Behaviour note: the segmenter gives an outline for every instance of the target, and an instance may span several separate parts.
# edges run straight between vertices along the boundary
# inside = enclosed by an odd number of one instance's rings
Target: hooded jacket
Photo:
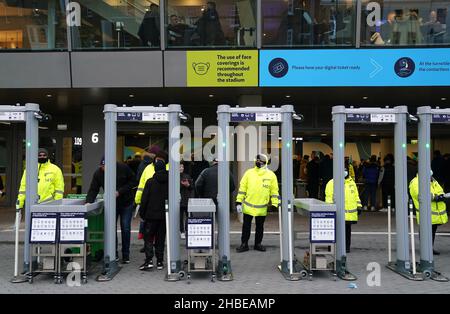
[[[151,179],[147,180],[142,195],[141,203],[139,213],[141,218],[145,220],[165,220],[165,204],[168,199],[168,194],[169,190],[168,185],[168,173],[166,170],[162,170],[155,173]]]

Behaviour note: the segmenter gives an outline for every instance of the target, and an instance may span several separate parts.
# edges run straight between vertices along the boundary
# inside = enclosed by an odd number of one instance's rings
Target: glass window
[[[75,2],[80,3],[81,25],[72,27],[72,39],[74,49],[98,49],[155,48],[160,48],[160,19],[159,0],[91,0],[76,0]]]
[[[64,1],[48,0],[50,1],[31,1],[0,1],[0,49],[43,50],[67,49],[67,28]]]
[[[420,1],[398,0],[372,1],[364,0],[362,4],[361,43],[364,46],[406,46],[429,45],[441,45],[450,43],[450,37],[446,27],[450,22],[449,10],[450,6],[450,1],[436,1],[424,0]]]
[[[351,46],[355,44],[356,0],[291,0],[287,1],[271,0],[262,0],[263,20],[263,45],[267,47],[272,46],[287,46],[291,47],[300,46]]]
[[[256,0],[227,0],[205,1],[167,0],[167,47],[256,47]]]

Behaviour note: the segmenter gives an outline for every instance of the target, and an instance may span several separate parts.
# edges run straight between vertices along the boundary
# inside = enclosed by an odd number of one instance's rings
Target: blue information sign
[[[294,87],[335,87],[372,86],[450,86],[450,48],[424,48],[422,49],[344,49],[338,50],[334,49],[314,50],[264,50],[260,52],[260,87],[275,87],[279,86]]]

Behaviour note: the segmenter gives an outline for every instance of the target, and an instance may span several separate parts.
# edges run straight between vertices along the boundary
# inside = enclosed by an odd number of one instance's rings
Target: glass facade
[[[168,47],[256,47],[256,0],[233,0],[195,1],[167,0],[166,8],[167,40]]]
[[[58,50],[67,48],[67,34],[66,17],[64,1],[49,0],[47,1],[38,1],[0,0],[0,50]]]
[[[52,0],[45,1],[28,0],[0,0],[0,50],[64,50],[70,48],[77,50],[102,49],[161,49],[161,34],[165,33],[165,48],[172,49],[209,48],[216,49],[237,48],[330,47],[427,46],[450,45],[450,34],[446,27],[450,22],[450,1],[418,0],[217,0],[164,0],[163,4],[158,0]],[[258,23],[261,23],[261,44],[257,42]],[[261,22],[257,17],[257,3],[261,3]],[[71,45],[68,45],[67,29],[71,31]],[[161,27],[161,18],[164,14],[165,27]],[[358,1],[362,10],[357,13]],[[160,8],[164,3],[164,13]],[[359,14],[361,23],[357,25]]]
[[[447,28],[450,22],[449,10],[450,8],[450,1],[424,1],[396,0],[372,1],[364,0],[362,4],[361,41],[361,46],[404,46],[441,45],[450,43],[450,37]]]
[[[333,1],[313,0],[291,0],[287,1],[271,0],[262,0],[263,20],[263,46],[269,47],[272,46],[287,47],[304,46],[350,46],[355,45],[356,1],[340,0]]]

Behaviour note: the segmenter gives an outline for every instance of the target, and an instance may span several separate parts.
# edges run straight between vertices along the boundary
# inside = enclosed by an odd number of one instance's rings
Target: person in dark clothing
[[[180,207],[180,227],[181,239],[185,239],[185,234],[186,228],[185,217],[187,217],[188,202],[190,198],[195,198],[195,193],[194,184],[192,178],[188,174],[184,173],[184,165],[180,162],[180,178],[181,182],[180,191],[181,196]]]
[[[365,188],[363,198],[363,209],[368,211],[369,202],[369,198],[370,200],[371,211],[376,211],[376,193],[378,185],[379,170],[377,162],[377,157],[373,154],[365,165],[363,169],[363,177],[365,181]]]
[[[307,188],[309,195],[310,198],[318,198],[319,186],[319,159],[318,157],[314,152],[311,157],[312,160],[307,164],[307,169],[308,181]]]
[[[189,174],[193,180],[193,182],[197,182],[196,181],[203,170],[208,168],[209,167],[209,163],[205,160],[197,161],[195,161],[195,157],[193,153],[191,156],[191,161],[185,163],[185,173]]]
[[[217,11],[215,2],[211,1],[207,3],[207,7],[200,18],[197,22],[197,32],[200,39],[200,45],[205,46],[225,45],[225,37],[221,25],[219,16]]]
[[[168,184],[168,172],[165,163],[161,160],[157,160],[155,163],[155,173],[153,177],[146,182],[143,193],[139,212],[140,216],[145,222],[144,228],[145,230],[144,238],[145,244],[145,254],[146,256],[144,264],[141,265],[139,269],[144,271],[153,269],[153,256],[156,255],[157,263],[157,269],[163,269],[163,262],[166,231],[165,208],[166,201],[168,200],[168,193],[169,189]]]
[[[155,4],[151,4],[149,11],[146,12],[143,19],[138,31],[138,35],[141,40],[142,46],[160,47],[160,25],[159,6]]]
[[[382,190],[383,206],[384,208],[388,208],[387,201],[389,195],[391,199],[392,207],[395,203],[395,179],[394,156],[391,154],[387,154],[384,159],[384,166],[381,168],[378,182],[381,186]]]
[[[168,38],[169,46],[182,46],[186,45],[185,40],[185,36],[186,32],[189,28],[188,25],[181,23],[177,15],[174,14],[170,16],[170,22],[168,26],[167,25]]]
[[[443,155],[444,160],[443,167],[444,185],[444,189],[445,193],[446,193],[450,192],[450,154],[447,153]],[[447,206],[447,208],[450,208],[450,206]]]
[[[195,188],[197,196],[201,198],[212,198],[217,207],[218,181],[218,163],[217,159],[214,159],[212,166],[202,171],[198,178],[195,182]],[[235,186],[232,174],[230,172],[230,181],[229,185],[230,189],[230,194],[235,190]]]
[[[127,164],[134,173],[136,174],[139,166],[142,160],[142,158],[140,153],[136,153],[133,159],[129,160],[127,163]]]
[[[431,170],[433,171],[435,180],[437,180],[440,185],[442,186],[444,182],[443,172],[444,160],[439,150],[435,150],[434,153],[434,157],[431,163]]]
[[[333,179],[333,161],[330,156],[330,155],[326,154],[320,163],[319,166],[319,177],[322,181],[323,192],[321,196],[323,201],[324,199],[325,201],[325,195],[324,191],[327,183],[332,179]]]
[[[116,169],[116,216],[118,220],[120,216],[120,221],[122,240],[122,262],[125,264],[129,264],[131,231],[131,222],[133,214],[133,208],[134,206],[132,188],[138,184],[135,179],[135,175],[129,167],[125,164],[117,162]],[[91,181],[90,187],[86,197],[86,203],[93,203],[98,195],[100,188],[104,189],[105,163],[105,159],[101,158],[100,166],[95,172]],[[116,239],[116,249],[117,247],[117,241]]]

